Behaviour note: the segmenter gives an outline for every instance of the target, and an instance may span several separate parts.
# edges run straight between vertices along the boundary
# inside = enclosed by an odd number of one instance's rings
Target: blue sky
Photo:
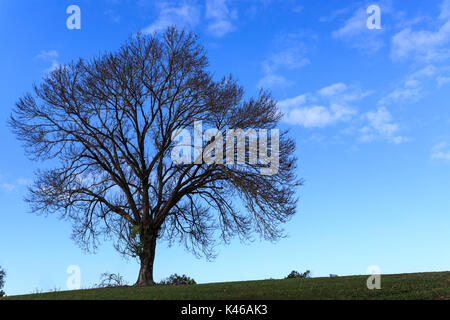
[[[450,270],[450,187],[450,1],[381,1],[377,2],[335,1],[218,0],[196,1],[129,1],[125,0],[79,1],[47,0],[43,1],[1,0],[0,5],[0,107],[1,158],[0,163],[0,264],[8,272],[5,292],[10,295],[31,292],[36,289],[66,288],[68,265],[80,265],[83,288],[95,284],[103,271],[120,272],[131,284],[136,280],[139,265],[133,260],[124,260],[106,241],[95,254],[84,254],[70,238],[71,226],[69,221],[31,214],[23,198],[37,168],[48,164],[30,162],[6,123],[15,101],[55,66],[82,57],[87,58],[118,47],[133,33],[159,31],[174,23],[195,31],[208,51],[211,69],[218,77],[230,73],[238,78],[249,96],[257,94],[260,86],[270,89],[286,115],[282,124],[296,140],[299,162],[298,173],[306,182],[299,192],[298,214],[284,227],[289,237],[275,244],[259,241],[244,245],[236,241],[218,248],[218,257],[212,262],[196,258],[179,247],[168,248],[163,242],[157,248],[155,275],[157,280],[176,272],[188,274],[199,282],[233,281],[284,277],[292,270],[311,270],[314,276],[365,274],[368,266],[378,265],[383,273],[393,273]],[[68,30],[66,8],[74,4],[81,8],[81,30]],[[366,8],[374,3],[381,8],[381,29],[368,29]]]

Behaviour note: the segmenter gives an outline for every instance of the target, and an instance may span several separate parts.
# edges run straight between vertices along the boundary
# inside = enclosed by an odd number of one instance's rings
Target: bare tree
[[[153,267],[157,238],[167,239],[170,244],[178,240],[196,254],[214,255],[214,239],[219,238],[226,242],[235,235],[248,240],[255,231],[266,239],[275,240],[283,235],[280,224],[285,222],[296,212],[295,188],[302,183],[295,176],[294,142],[283,131],[279,138],[279,166],[277,174],[260,174],[261,168],[267,167],[267,163],[249,161],[250,143],[246,140],[245,163],[226,164],[198,162],[176,164],[171,159],[171,153],[177,141],[172,138],[183,129],[192,129],[194,121],[202,121],[204,128],[216,128],[225,135],[227,128],[249,129],[254,128],[270,130],[276,127],[282,116],[269,92],[261,91],[258,97],[244,100],[243,88],[230,76],[216,81],[208,70],[208,63],[205,51],[194,34],[171,27],[161,35],[138,35],[130,38],[118,51],[101,55],[88,61],[81,60],[57,68],[17,102],[10,119],[10,125],[20,140],[24,141],[26,153],[34,160],[51,160],[52,169],[39,170],[27,200],[34,212],[52,213],[57,212],[74,222],[73,238],[87,250],[95,249],[101,234],[114,239],[116,248],[122,253],[139,258],[141,267],[136,285],[153,285]],[[238,157],[233,138],[232,158]],[[213,138],[203,143],[204,147],[218,141]],[[274,152],[268,144],[268,152]]]
[[[127,282],[124,280],[123,276],[118,273],[117,274],[113,273],[105,272],[100,275],[100,280],[101,280],[99,285],[96,285],[96,287],[101,288],[116,287],[127,286]]]

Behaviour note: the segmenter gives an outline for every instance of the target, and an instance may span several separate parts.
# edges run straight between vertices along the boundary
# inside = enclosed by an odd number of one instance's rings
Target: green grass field
[[[432,272],[426,273],[381,275],[381,290],[369,290],[366,286],[367,276],[353,276],[330,278],[289,279],[281,280],[267,280],[236,282],[201,284],[185,286],[126,287],[65,291],[7,297],[3,299],[64,300],[68,299],[85,300],[103,300],[107,299],[120,300],[138,299],[142,300],[163,299],[177,300],[190,299],[195,300],[214,299],[314,299],[443,299],[450,300],[450,272]]]

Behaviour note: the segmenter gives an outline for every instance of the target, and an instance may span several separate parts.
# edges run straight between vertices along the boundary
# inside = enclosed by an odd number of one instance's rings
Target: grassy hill
[[[163,300],[168,299],[182,300],[187,299],[197,300],[212,299],[329,299],[450,299],[450,272],[432,272],[425,273],[382,275],[381,280],[381,290],[368,290],[366,286],[367,275],[361,276],[351,276],[332,278],[287,279],[279,280],[267,280],[236,282],[202,284],[185,286],[126,287],[108,288],[55,292],[7,297],[3,299],[59,300],[74,299],[90,300],[103,299],[126,300],[133,299],[146,300],[159,299]]]

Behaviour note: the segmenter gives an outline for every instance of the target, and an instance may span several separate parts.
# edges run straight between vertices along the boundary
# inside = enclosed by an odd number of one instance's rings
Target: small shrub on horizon
[[[293,270],[289,275],[285,277],[285,279],[298,278],[309,278],[311,277],[311,273],[310,270],[306,270],[304,273],[300,273],[297,271]]]
[[[0,289],[2,289],[4,287],[6,274],[5,270],[3,270],[0,266]],[[0,297],[1,297],[5,296],[5,292],[2,290],[0,290]]]
[[[175,273],[160,282],[159,285],[191,285],[196,284],[195,280],[183,274],[184,275],[179,275]]]
[[[117,287],[126,286],[128,285],[127,281],[123,278],[123,276],[118,273],[117,274],[113,273],[105,272],[100,275],[100,284],[94,286],[94,287],[99,288],[104,288]]]

